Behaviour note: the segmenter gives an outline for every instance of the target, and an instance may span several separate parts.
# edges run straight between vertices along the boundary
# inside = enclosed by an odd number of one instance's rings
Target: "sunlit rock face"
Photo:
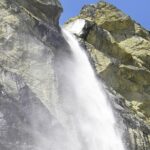
[[[124,105],[124,111],[121,113],[127,125],[128,129],[124,129],[129,133],[130,138],[129,147],[133,150],[150,150],[150,131],[149,127],[150,121],[150,113],[149,109],[150,105],[150,91],[149,87],[150,83],[150,66],[149,62],[150,54],[150,36],[149,32],[142,27],[128,16],[119,10],[115,7],[107,3],[103,2],[100,2],[94,5],[87,5],[83,7],[79,15],[79,16],[70,19],[65,25],[66,28],[77,36],[80,40],[82,44],[87,50],[87,51],[92,63],[96,70],[98,76],[110,87],[118,93],[124,97],[118,102]]]

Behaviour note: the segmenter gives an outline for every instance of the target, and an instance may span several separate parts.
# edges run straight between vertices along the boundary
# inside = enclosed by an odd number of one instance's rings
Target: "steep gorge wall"
[[[47,0],[43,1],[37,0],[0,0],[0,21],[1,19],[0,28],[0,150],[37,150],[44,147],[48,143],[42,144],[43,136],[51,141],[56,137],[51,131],[55,131],[59,123],[55,122],[51,127],[47,125],[57,120],[55,119],[53,114],[58,101],[57,84],[54,66],[54,52],[59,51],[60,47],[67,45],[60,33],[58,22],[61,11],[62,13],[62,8],[60,4],[57,0]]]
[[[60,126],[55,112],[59,101],[59,94],[65,91],[65,86],[62,86],[66,79],[62,82],[63,75],[60,68],[67,69],[67,66],[62,66],[63,62],[66,61],[65,57],[70,57],[71,55],[68,50],[68,46],[61,34],[58,22],[62,8],[58,0],[52,0],[12,0],[1,0],[0,3],[0,66],[0,149],[5,150],[38,150],[38,148],[44,148],[45,143],[38,142],[43,140],[43,134],[50,142],[56,138],[52,131],[56,131]],[[118,117],[118,128],[121,124],[127,138],[126,145],[132,150],[150,150],[149,111],[149,60],[149,32],[144,29],[121,12],[111,5],[104,3],[99,3],[96,5],[85,6],[78,17],[71,19],[68,24],[75,24],[76,21],[82,22],[82,29],[75,34],[81,39],[82,43],[89,53],[90,58],[98,74],[108,86],[114,89],[109,92],[115,112]],[[50,127],[46,124],[54,124]]]

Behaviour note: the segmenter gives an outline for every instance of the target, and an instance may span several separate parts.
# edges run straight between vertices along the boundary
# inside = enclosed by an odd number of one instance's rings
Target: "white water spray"
[[[62,110],[66,117],[66,129],[67,127],[66,133],[70,140],[64,142],[66,150],[124,150],[124,148],[120,135],[116,133],[115,127],[116,123],[112,110],[110,106],[107,102],[108,101],[103,88],[99,85],[99,81],[97,80],[91,65],[86,54],[79,44],[75,37],[67,31],[63,29],[63,33],[64,37],[70,46],[74,58],[70,64],[68,64],[68,68],[74,68],[72,73],[67,75],[67,72],[66,74],[71,82],[72,89],[74,90],[74,97],[68,97],[66,92],[66,100],[62,102]]]

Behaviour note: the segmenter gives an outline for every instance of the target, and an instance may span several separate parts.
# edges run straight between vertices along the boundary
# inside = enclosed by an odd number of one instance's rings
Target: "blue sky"
[[[150,0],[105,0],[105,1],[115,5],[117,7],[130,16],[144,27],[149,30],[150,30]],[[100,0],[60,0],[61,4],[62,3],[64,10],[64,12],[63,12],[60,20],[60,24],[62,24],[70,18],[74,16],[78,15],[83,5],[88,4],[93,4],[99,1]]]

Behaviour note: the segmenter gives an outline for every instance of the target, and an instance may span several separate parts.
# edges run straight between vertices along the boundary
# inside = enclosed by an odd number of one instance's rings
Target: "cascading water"
[[[65,146],[65,150],[125,150],[120,136],[116,131],[115,127],[116,123],[112,110],[110,106],[107,102],[108,101],[103,88],[100,85],[98,80],[97,80],[91,65],[86,54],[79,44],[76,38],[70,33],[66,30],[62,29],[63,34],[70,47],[73,57],[73,59],[67,65],[68,69],[73,68],[71,72],[63,72],[68,80],[70,87],[69,87],[73,94],[68,93],[68,91],[64,92],[64,97],[61,103],[61,109],[60,113],[62,112],[65,119],[60,118],[65,121],[63,122],[67,138],[67,142],[64,135],[63,142]]]

